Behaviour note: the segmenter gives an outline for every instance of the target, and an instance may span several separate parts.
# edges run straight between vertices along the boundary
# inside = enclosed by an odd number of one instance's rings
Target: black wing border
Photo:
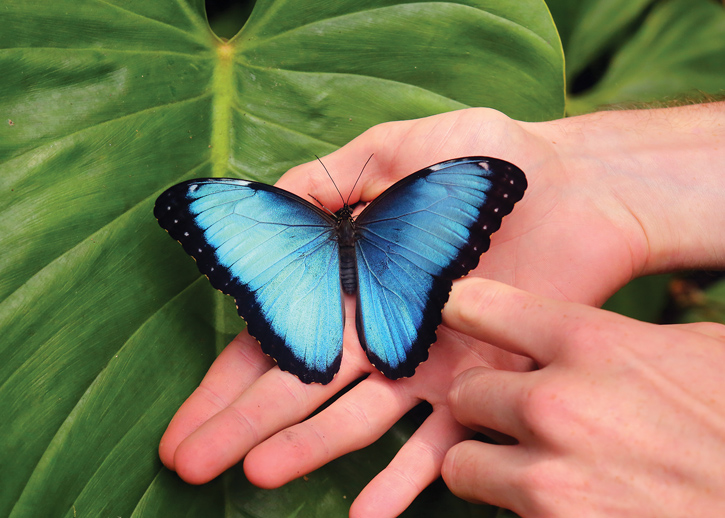
[[[190,202],[186,196],[190,186],[208,183],[230,183],[258,190],[265,190],[283,196],[308,208],[320,215],[334,227],[335,220],[331,215],[304,199],[288,191],[264,183],[230,178],[200,178],[182,182],[170,187],[157,198],[154,208],[154,214],[160,226],[168,232],[170,236],[181,244],[184,249],[196,262],[200,272],[207,277],[213,287],[221,292],[234,298],[238,313],[245,322],[249,332],[259,343],[264,353],[273,358],[282,370],[292,373],[305,383],[313,383],[328,384],[339,370],[342,358],[342,346],[340,353],[327,370],[323,371],[310,370],[297,360],[286,345],[284,339],[275,332],[267,321],[253,292],[234,277],[230,271],[216,260],[214,248],[205,241],[202,230],[195,222],[194,217],[189,210]]]

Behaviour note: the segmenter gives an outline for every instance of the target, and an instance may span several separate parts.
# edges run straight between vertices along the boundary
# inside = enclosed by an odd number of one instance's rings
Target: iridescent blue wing
[[[259,341],[264,352],[273,357],[282,369],[291,372],[305,382],[329,383],[339,368],[342,352],[343,314],[339,272],[339,249],[335,237],[334,220],[317,207],[286,191],[260,183],[231,179],[198,179],[172,186],[157,199],[154,213],[160,224],[197,261],[200,271],[207,276],[214,287],[236,299],[239,314],[246,320],[250,334]]]
[[[358,273],[358,298],[356,323],[359,339],[373,365],[391,379],[412,376],[418,364],[427,359],[429,346],[435,341],[435,332],[441,321],[441,311],[448,298],[453,280],[462,276],[478,265],[480,255],[490,246],[490,235],[499,229],[503,217],[511,212],[515,203],[521,199],[527,186],[525,175],[519,168],[505,161],[486,157],[468,157],[448,161],[426,168],[399,181],[373,201],[354,221],[357,233],[356,250]]]

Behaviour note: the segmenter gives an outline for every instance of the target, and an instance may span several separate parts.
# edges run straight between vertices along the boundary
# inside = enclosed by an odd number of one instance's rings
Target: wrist
[[[551,142],[571,189],[571,195],[589,196],[592,209],[603,212],[619,228],[632,253],[634,276],[685,268],[716,268],[725,266],[725,241],[722,237],[722,230],[725,226],[725,102],[664,109],[601,112],[543,123],[526,124],[528,130]]]

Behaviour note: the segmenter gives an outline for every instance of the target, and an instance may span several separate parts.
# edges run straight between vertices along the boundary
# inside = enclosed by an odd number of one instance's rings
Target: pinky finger
[[[506,446],[489,444],[470,440],[453,446],[446,455],[442,468],[442,476],[450,490],[459,497],[474,503],[486,503],[511,510],[521,515],[531,509],[519,488],[520,475],[524,470],[520,445]]]
[[[442,463],[447,450],[452,446],[470,437],[474,433],[455,421],[447,409],[441,408],[434,411],[404,445],[387,467],[370,482],[361,492],[351,506],[350,518],[374,516],[380,518],[395,517],[402,513],[425,488],[440,476]]]

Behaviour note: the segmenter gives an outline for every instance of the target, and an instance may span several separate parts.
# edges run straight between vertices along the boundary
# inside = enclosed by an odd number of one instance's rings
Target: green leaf
[[[0,35],[0,221],[0,452],[0,516],[96,516],[221,515],[235,494],[225,479],[203,488],[190,488],[162,469],[157,457],[158,440],[175,410],[198,383],[218,351],[242,328],[231,301],[211,289],[179,246],[158,227],[152,215],[152,203],[165,187],[187,178],[215,175],[236,176],[271,182],[290,167],[337,148],[372,125],[389,120],[419,117],[468,106],[491,106],[519,119],[536,120],[555,118],[564,113],[563,59],[558,38],[543,2],[490,0],[430,3],[400,1],[258,2],[242,32],[226,43],[208,30],[202,0],[55,0],[4,2]],[[304,502],[304,483],[284,496],[292,502]],[[367,471],[353,481],[360,488],[371,476]],[[341,481],[331,476],[328,489],[333,492]]]
[[[648,102],[685,97],[691,100],[703,99],[703,93],[717,95],[725,91],[725,8],[709,0],[666,0],[656,4],[634,36],[616,52],[603,78],[592,88],[581,95],[567,100],[567,109],[570,114],[590,112],[603,105],[619,103]],[[567,55],[568,64],[575,59]]]
[[[660,275],[654,275],[637,278],[626,285],[611,297],[602,307],[607,310],[616,312],[629,317],[642,321],[657,323],[668,301],[668,284],[671,277],[668,273]]]
[[[716,322],[725,324],[725,280],[720,280],[703,291],[697,291],[689,294],[692,306],[683,317],[683,322],[691,323],[694,322]]]
[[[550,0],[548,3],[560,33],[566,58],[566,71],[567,81],[571,82],[584,68],[611,48],[617,46],[617,40],[637,19],[653,0]]]

